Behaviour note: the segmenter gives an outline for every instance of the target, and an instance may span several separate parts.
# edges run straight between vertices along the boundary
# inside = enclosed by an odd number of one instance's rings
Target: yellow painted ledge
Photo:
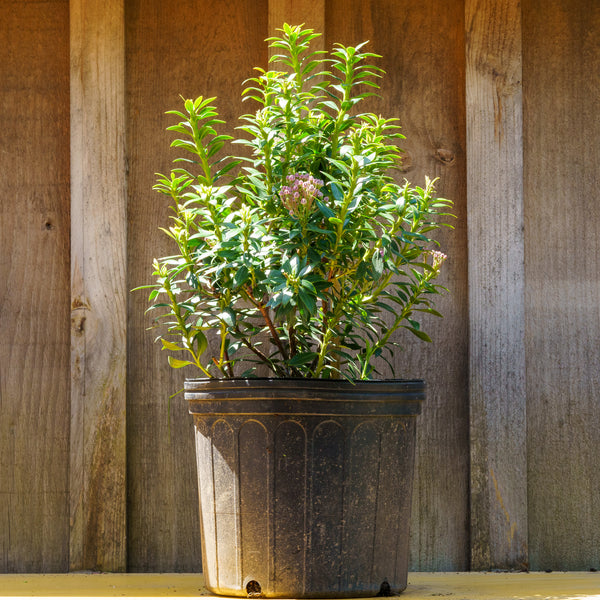
[[[563,573],[409,573],[408,588],[397,600],[510,600],[600,600],[600,572],[571,572]],[[215,598],[204,588],[202,574],[114,574],[72,573],[68,574],[18,574],[0,575],[0,597],[13,597],[75,596],[84,597],[144,597],[149,598],[170,596]]]

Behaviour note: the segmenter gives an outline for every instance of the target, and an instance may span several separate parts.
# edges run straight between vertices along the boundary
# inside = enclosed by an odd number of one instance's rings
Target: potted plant
[[[168,129],[177,135],[171,146],[183,151],[170,175],[159,175],[155,189],[172,198],[172,223],[163,231],[174,240],[175,254],[155,260],[150,302],[171,367],[197,366],[202,378],[185,380],[185,395],[195,422],[203,546],[203,566],[208,590],[225,595],[279,597],[336,597],[395,593],[405,589],[416,417],[424,396],[424,382],[377,378],[387,367],[395,376],[390,359],[400,330],[430,342],[420,325],[421,315],[437,315],[431,300],[441,289],[435,282],[445,257],[435,246],[430,234],[442,225],[450,202],[436,197],[432,180],[417,188],[393,178],[401,153],[395,142],[402,137],[395,120],[357,111],[359,103],[376,89],[382,70],[368,63],[378,56],[357,47],[335,46],[331,53],[310,50],[314,30],[286,25],[269,41],[281,70],[258,70],[241,94],[254,108],[241,117],[240,139],[218,133],[220,122],[211,97],[184,101],[183,111],[170,111],[179,121]],[[237,158],[224,149],[229,143],[241,145]]]

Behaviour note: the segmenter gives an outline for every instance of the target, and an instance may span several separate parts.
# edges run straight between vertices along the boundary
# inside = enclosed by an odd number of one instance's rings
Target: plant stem
[[[221,340],[220,349],[220,353],[218,365],[220,371],[227,377],[227,373],[225,372],[224,365],[226,351],[227,331],[227,326],[223,321],[221,324],[221,330],[220,334]]]
[[[274,341],[282,355],[285,360],[289,360],[289,356],[272,321],[268,313],[268,310],[264,304],[258,303],[257,307],[258,307],[267,325],[272,336]]]
[[[323,336],[317,364],[315,368],[315,376],[318,378],[324,366],[325,358],[329,344],[329,340],[332,332],[331,328],[327,328]]]
[[[278,376],[281,376],[282,374],[268,357],[263,353],[251,344],[245,337],[241,337],[240,340],[244,346],[245,346],[251,351],[265,364]],[[242,336],[241,332],[239,332],[239,328],[235,330]]]
[[[228,373],[227,375],[228,377],[233,378],[234,377],[234,373],[232,364],[228,352],[226,348],[224,352],[225,362],[225,366]]]
[[[289,338],[290,354],[290,358],[291,358],[296,355],[297,351],[296,341],[295,336],[295,329],[292,321],[289,326],[288,333]]]
[[[289,356],[272,321],[269,315],[267,307],[263,303],[256,300],[251,293],[248,293],[248,298],[253,305],[260,311],[274,341],[285,360],[289,360]]]

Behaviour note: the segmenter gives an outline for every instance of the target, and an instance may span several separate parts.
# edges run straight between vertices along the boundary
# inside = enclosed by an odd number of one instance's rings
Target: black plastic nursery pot
[[[213,593],[230,596],[259,596],[277,598],[318,598],[387,595],[403,591],[407,583],[409,528],[415,448],[416,419],[425,396],[425,382],[400,380],[352,382],[336,380],[283,379],[194,379],[185,382],[185,394],[195,425],[205,586]]]

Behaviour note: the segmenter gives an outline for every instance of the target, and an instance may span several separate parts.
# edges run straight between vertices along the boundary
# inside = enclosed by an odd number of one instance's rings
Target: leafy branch
[[[162,229],[175,242],[176,254],[154,261],[155,284],[143,287],[150,290],[150,310],[157,311],[156,326],[164,328],[159,336],[166,351],[185,354],[185,359],[170,357],[172,367],[197,366],[205,376],[252,375],[260,365],[277,377],[368,378],[377,372],[378,360],[390,361],[396,343],[394,334],[404,328],[423,341],[431,341],[418,320],[425,315],[441,316],[433,307],[432,298],[445,289],[435,284],[445,256],[436,250],[432,233],[446,224],[452,202],[435,197],[435,182],[427,179],[423,187],[397,182],[393,176],[402,154],[396,143],[403,138],[396,120],[357,110],[358,103],[376,94],[383,71],[369,62],[380,58],[360,44],[354,47],[337,44],[329,55],[310,46],[319,35],[311,29],[284,25],[279,35],[268,40],[275,52],[270,61],[282,70],[258,70],[247,82],[241,96],[257,108],[241,116],[240,139],[219,133],[222,123],[211,97],[183,101],[183,110],[168,112],[179,121],[167,129],[177,136],[170,146],[181,152],[170,175],[159,175],[154,189],[170,198],[173,210],[170,226]],[[231,143],[246,147],[244,157],[225,154]]]

